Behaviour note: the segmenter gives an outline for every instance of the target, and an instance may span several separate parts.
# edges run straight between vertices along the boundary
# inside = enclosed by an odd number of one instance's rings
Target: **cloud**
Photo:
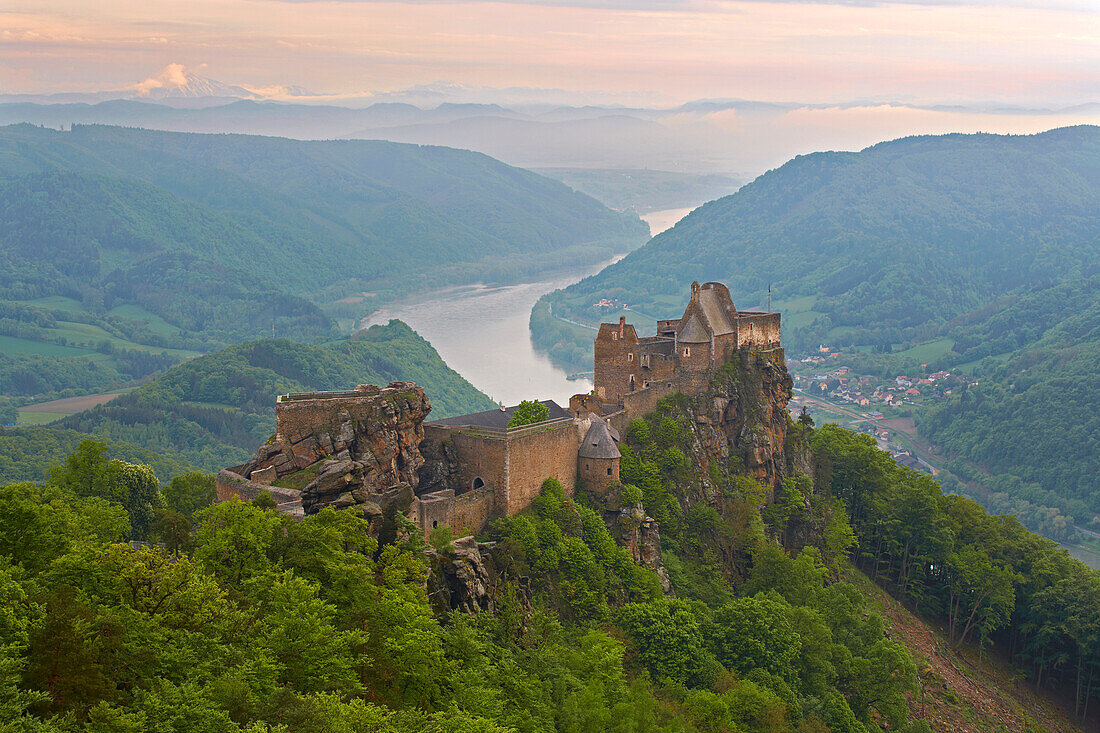
[[[135,88],[142,94],[148,94],[155,89],[171,89],[186,86],[188,82],[188,72],[184,64],[170,63],[156,75],[148,78],[137,84]]]

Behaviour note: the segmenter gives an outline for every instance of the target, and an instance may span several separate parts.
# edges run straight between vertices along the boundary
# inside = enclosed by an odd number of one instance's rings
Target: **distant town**
[[[797,414],[804,408],[818,422],[835,421],[855,430],[872,435],[882,449],[890,451],[898,463],[935,476],[937,469],[928,459],[936,452],[935,446],[920,445],[915,433],[912,416],[914,409],[933,404],[948,398],[964,386],[977,384],[976,380],[966,375],[942,370],[929,373],[927,364],[922,364],[918,372],[884,377],[880,375],[860,374],[843,364],[842,352],[822,344],[815,352],[800,358],[789,358],[787,364],[795,384],[795,395],[791,403],[792,414]]]

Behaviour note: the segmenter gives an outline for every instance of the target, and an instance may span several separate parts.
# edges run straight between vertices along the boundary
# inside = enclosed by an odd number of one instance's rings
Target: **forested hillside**
[[[774,307],[783,313],[783,340],[790,354],[801,355],[825,343],[843,351],[845,363],[863,373],[906,374],[962,369],[980,382],[916,418],[921,432],[955,459],[960,478],[984,484],[990,505],[1007,512],[1028,505],[1042,513],[1053,507],[1071,524],[1090,525],[1100,511],[1100,421],[1100,384],[1096,377],[1100,340],[1097,306],[1100,278],[1100,128],[1075,126],[1030,136],[960,135],[905,138],[852,153],[822,153],[796,158],[726,198],[711,202],[618,263],[536,305],[531,319],[534,341],[572,368],[590,369],[592,332],[561,321],[559,316],[587,324],[618,317],[620,310],[596,306],[601,299],[617,300],[627,318],[645,327],[648,318],[679,314],[692,279],[725,281],[741,308],[766,306],[770,284]],[[920,358],[910,355],[931,343],[939,345]]]
[[[0,425],[19,404],[121,387],[187,357],[258,337],[278,336],[314,343],[339,336],[380,303],[409,291],[456,283],[502,281],[572,264],[597,262],[643,243],[648,230],[635,216],[618,213],[560,183],[468,151],[370,141],[309,142],[252,136],[181,134],[119,128],[77,126],[65,132],[19,125],[0,129],[0,346]]]
[[[595,305],[602,298],[617,298],[645,314],[662,317],[683,307],[691,280],[718,280],[727,284],[740,308],[765,305],[769,285],[778,304],[804,298],[784,325],[784,340],[792,348],[813,347],[826,338],[830,343],[875,346],[900,343],[936,332],[954,319],[1019,288],[1051,284],[1073,274],[1087,274],[1100,258],[1100,127],[1074,127],[1031,136],[963,135],[903,138],[854,153],[827,152],[801,156],[751,182],[733,195],[708,203],[618,263],[550,298],[557,314],[595,323],[603,315]]]
[[[898,466],[868,438],[834,428],[791,425],[791,446],[813,444],[812,476],[795,474],[774,488],[758,484],[736,460],[699,464],[698,429],[690,401],[675,395],[623,433],[622,484],[603,496],[582,490],[572,499],[550,478],[528,512],[493,522],[478,544],[439,527],[426,542],[410,521],[385,542],[361,511],[328,508],[300,522],[276,513],[270,496],[210,506],[214,482],[198,473],[182,476],[160,491],[152,470],[104,455],[103,447],[88,441],[51,470],[47,481],[0,487],[0,590],[10,609],[0,629],[1,699],[14,730],[250,731],[522,732],[847,733],[989,730],[1077,732],[1067,716],[1023,688],[1068,692],[1072,713],[1085,721],[1096,693],[1098,576],[1010,519],[989,517],[971,501],[943,496],[933,480]],[[949,631],[940,648],[907,647],[910,636],[884,619],[867,576]],[[638,562],[625,538],[644,516],[660,517],[660,553],[675,596],[664,594],[651,560]],[[975,652],[992,645],[1018,665],[1013,682],[992,690],[990,673],[1003,665],[977,664]],[[447,568],[468,561],[479,546],[477,576],[449,577]],[[463,583],[475,606],[451,606]],[[137,550],[122,541],[135,537],[154,542]]]
[[[251,341],[178,364],[148,383],[101,406],[61,419],[54,427],[149,450],[175,458],[182,465],[213,471],[246,460],[274,431],[274,405],[277,394],[318,390],[346,389],[360,383],[385,384],[397,380],[411,380],[425,387],[433,404],[433,416],[446,416],[493,408],[494,403],[446,365],[430,345],[399,320],[386,325],[372,327],[350,338],[315,346],[280,339]],[[28,431],[17,429],[0,434],[0,458],[10,450],[22,453],[0,461],[0,482],[40,477],[43,466],[62,457],[67,442],[53,439],[51,431],[39,428]],[[43,444],[40,452],[33,449],[36,442]]]

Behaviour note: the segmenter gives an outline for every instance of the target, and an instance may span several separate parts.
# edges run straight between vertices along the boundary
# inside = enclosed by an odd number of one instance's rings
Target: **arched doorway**
[[[486,485],[482,478],[478,475],[473,481],[471,485],[472,490],[476,490]]]

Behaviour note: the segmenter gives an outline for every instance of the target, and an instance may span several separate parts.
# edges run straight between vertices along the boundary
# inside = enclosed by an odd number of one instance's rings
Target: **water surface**
[[[534,303],[544,294],[571,284],[615,261],[616,259],[584,269],[559,272],[547,279],[505,286],[465,286],[432,291],[389,305],[363,321],[362,327],[387,322],[394,317],[404,321],[433,345],[445,362],[493,400],[513,405],[524,399],[552,399],[566,407],[571,394],[590,391],[593,383],[588,379],[569,380],[565,371],[553,365],[547,357],[534,349],[529,332],[529,316]]]

